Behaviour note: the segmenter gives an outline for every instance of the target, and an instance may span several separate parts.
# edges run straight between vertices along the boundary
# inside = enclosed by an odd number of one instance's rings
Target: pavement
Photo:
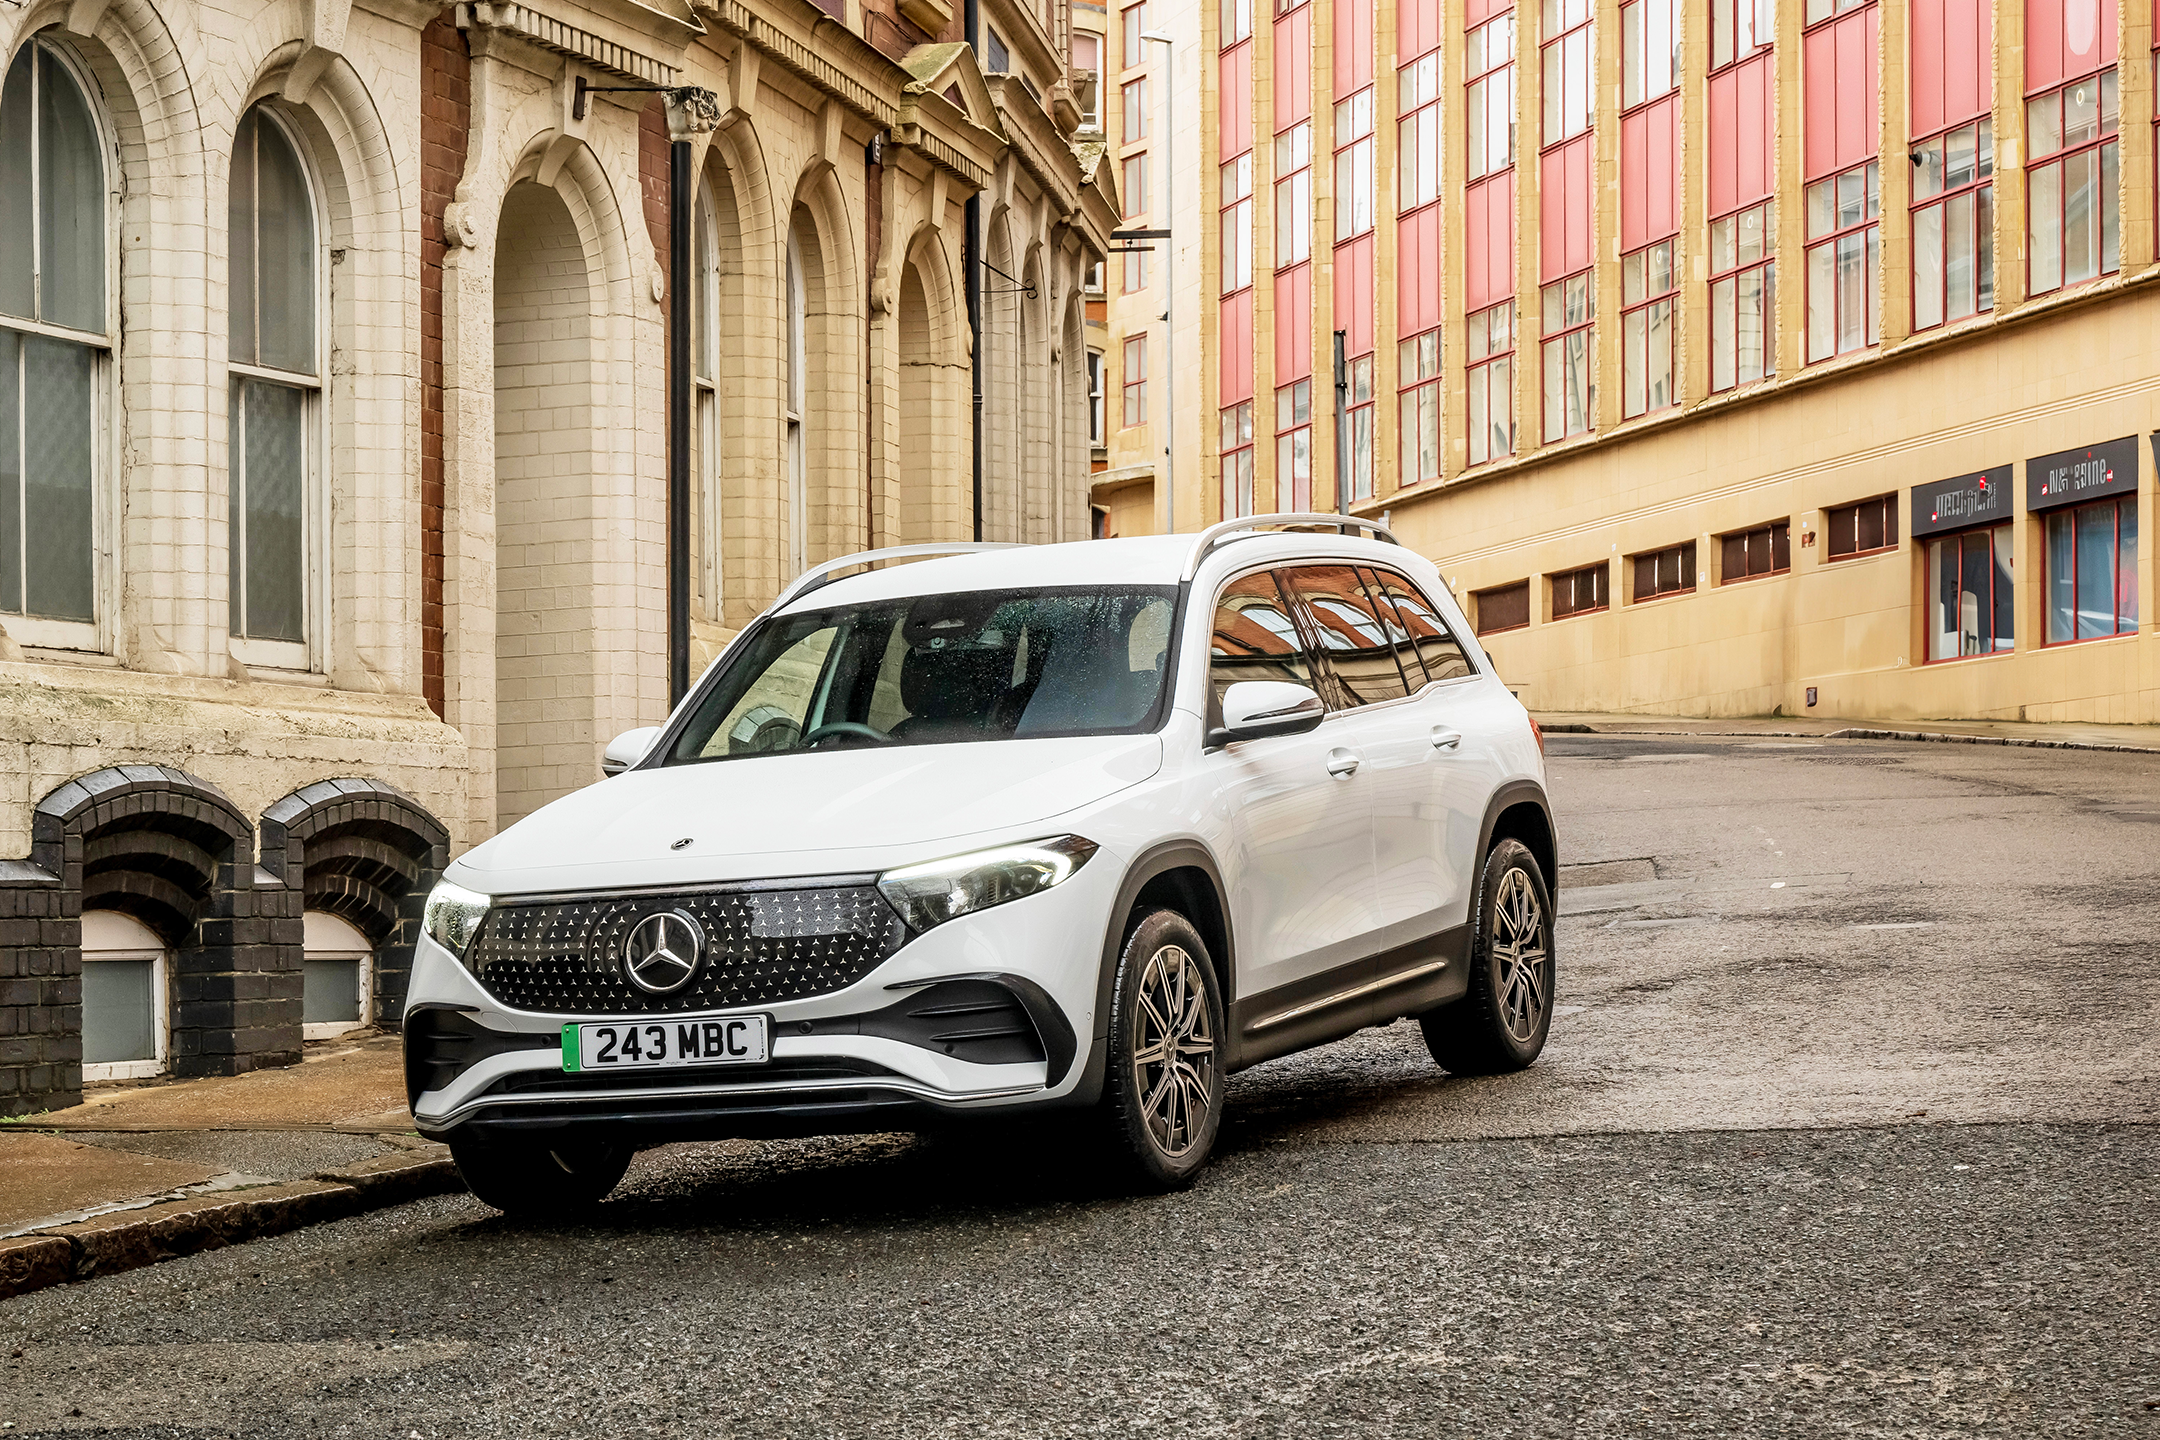
[[[459,1193],[439,1195],[0,1302],[0,1426],[10,1433],[568,1435],[609,1432],[832,1436],[1299,1435],[2160,1437],[2160,1302],[2151,1259],[2160,1205],[2160,754],[1764,735],[1558,734],[1548,738],[1562,849],[1561,1006],[1547,1053],[1523,1075],[1463,1080],[1436,1071],[1407,1022],[1236,1076],[1218,1160],[1188,1193],[1145,1199],[1116,1193],[1058,1129],[672,1146],[640,1156],[616,1197],[575,1226],[514,1224]]]
[[[2006,721],[1758,716],[1734,717],[1697,717],[1628,712],[1540,712],[1536,716],[1549,732],[1652,735],[1779,736],[1960,742],[2047,748],[2149,751],[2160,754],[2160,725]]]

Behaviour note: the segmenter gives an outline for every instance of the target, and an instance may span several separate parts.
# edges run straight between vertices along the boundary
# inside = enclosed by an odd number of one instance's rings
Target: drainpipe
[[[984,538],[983,515],[984,458],[983,439],[984,382],[982,353],[980,235],[981,199],[979,190],[965,202],[963,255],[966,299],[971,345],[972,538],[979,543]],[[964,24],[967,41],[980,54],[980,0],[964,0]]]

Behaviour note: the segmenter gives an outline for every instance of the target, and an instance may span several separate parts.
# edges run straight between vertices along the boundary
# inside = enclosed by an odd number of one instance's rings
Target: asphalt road
[[[1943,745],[1554,737],[1553,784],[1563,826],[1562,1014],[1544,1060],[1522,1076],[1461,1082],[1438,1074],[1405,1024],[1239,1076],[1220,1160],[1190,1193],[1146,1200],[1110,1195],[1056,1139],[1011,1135],[679,1146],[647,1155],[591,1225],[520,1228],[464,1197],[441,1199],[0,1304],[1,1433],[838,1436],[1293,1435],[2160,1436],[2160,1076],[2160,757]]]

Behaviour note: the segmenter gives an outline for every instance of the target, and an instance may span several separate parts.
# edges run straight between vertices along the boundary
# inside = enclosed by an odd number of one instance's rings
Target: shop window
[[[1933,539],[1927,545],[1928,624],[1928,660],[1934,662],[2014,650],[2014,594],[2012,560],[2012,527],[2006,523]]]
[[[2028,268],[2030,293],[2037,295],[2116,272],[2120,268],[2118,208],[2119,165],[2117,72],[2112,69],[2027,100],[2028,172]]]
[[[107,193],[101,132],[85,83],[59,48],[35,39],[18,49],[0,87],[0,608],[13,638],[28,644],[97,649],[96,513],[99,508],[111,347],[107,314]]]
[[[309,911],[304,914],[303,987],[302,1023],[304,1039],[325,1038],[364,1026],[373,1020],[369,1001],[373,948],[363,933],[346,920],[326,912]]]
[[[1253,277],[1252,231],[1252,154],[1248,152],[1220,166],[1221,201],[1221,237],[1222,291],[1226,294],[1251,286]]]
[[[1674,259],[1674,242],[1668,239],[1626,255],[1622,260],[1623,336],[1623,414],[1630,418],[1672,406],[1678,401],[1674,381],[1674,336],[1677,281]]]
[[[1601,562],[1595,565],[1555,575],[1551,579],[1552,616],[1555,620],[1609,609],[1610,565]]]
[[[1589,431],[1593,423],[1595,404],[1595,350],[1592,272],[1586,271],[1542,287],[1543,438],[1547,443]]]
[[[1896,496],[1884,495],[1872,499],[1826,510],[1824,527],[1827,559],[1836,560],[1878,553],[1895,548],[1898,542]]]
[[[1529,583],[1527,579],[1515,583],[1473,593],[1477,632],[1480,636],[1527,627],[1530,621]]]
[[[1993,142],[1991,121],[1985,118],[1918,143],[1912,153],[1914,172],[1912,231],[1913,259],[1913,325],[1917,331],[1993,309],[1994,292],[1993,221]]]
[[[1510,168],[1514,164],[1515,120],[1513,61],[1515,45],[1515,17],[1511,11],[1467,32],[1464,73],[1466,84],[1466,178],[1472,180]]]
[[[1312,129],[1309,121],[1298,124],[1275,138],[1275,211],[1276,229],[1274,262],[1279,269],[1302,263],[1310,257],[1312,225],[1311,150]]]
[[[1401,447],[1400,483],[1405,486],[1439,479],[1441,468],[1441,442],[1440,331],[1434,330],[1399,342],[1398,370],[1401,387],[1399,432]]]
[[[1772,324],[1775,314],[1775,202],[1767,201],[1710,223],[1711,389],[1725,391],[1775,373],[1775,346]]]
[[[1712,69],[1722,68],[1773,44],[1775,0],[1711,0],[1712,28]]]
[[[1147,385],[1148,350],[1147,337],[1145,333],[1125,339],[1122,353],[1122,426],[1127,428],[1148,424]]]
[[[1467,328],[1469,464],[1475,465],[1513,453],[1515,434],[1512,366],[1514,302],[1506,301],[1469,316]]]
[[[1881,337],[1877,283],[1880,267],[1879,215],[1880,205],[1879,161],[1871,160],[1806,187],[1807,359],[1812,363],[1875,345]]]
[[[1373,382],[1374,357],[1369,354],[1349,360],[1348,365],[1348,390],[1345,420],[1348,427],[1348,438],[1351,500],[1370,499],[1374,493],[1374,443],[1375,397]]]
[[[1720,537],[1721,561],[1720,584],[1726,584],[1788,572],[1790,568],[1789,521],[1782,520],[1772,524]]]
[[[1222,499],[1224,519],[1255,515],[1253,436],[1253,405],[1249,400],[1222,409],[1220,413],[1220,440]]]
[[[1277,511],[1287,513],[1304,513],[1312,510],[1312,427],[1311,382],[1309,378],[1276,389]]]
[[[2046,520],[2046,643],[2052,645],[2135,633],[2139,622],[2137,501],[2134,496],[2047,513]]]
[[[1697,587],[1696,542],[1690,541],[1665,549],[1631,557],[1634,572],[1633,601],[1640,602],[1676,593],[1692,592]]]
[[[148,1078],[166,1069],[170,1031],[168,957],[163,941],[137,919],[119,912],[89,910],[81,915],[83,1078],[87,1081]]]

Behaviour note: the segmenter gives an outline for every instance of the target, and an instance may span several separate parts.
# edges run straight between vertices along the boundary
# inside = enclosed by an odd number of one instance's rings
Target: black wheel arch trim
[[[1543,877],[1549,893],[1557,894],[1558,838],[1546,792],[1540,784],[1527,778],[1508,782],[1499,787],[1489,801],[1481,825],[1477,854],[1480,867],[1490,853],[1501,815],[1525,803],[1535,806],[1542,820],[1547,852],[1540,854],[1535,844],[1527,846],[1547,872]]]

